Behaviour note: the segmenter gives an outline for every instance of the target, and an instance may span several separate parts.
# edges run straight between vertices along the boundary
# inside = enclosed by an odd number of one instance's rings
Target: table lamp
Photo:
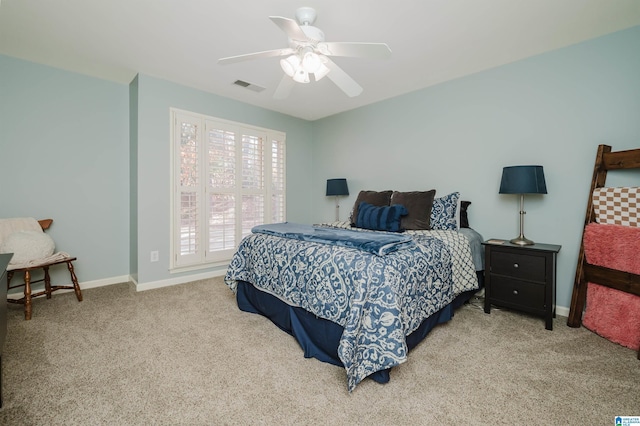
[[[335,196],[336,208],[336,221],[339,221],[339,196],[344,196],[349,194],[346,178],[337,178],[333,179],[328,179],[326,187],[326,196]]]
[[[524,225],[524,216],[526,213],[524,210],[524,194],[547,194],[546,183],[542,166],[534,165],[528,165],[524,166],[516,166],[504,167],[503,170],[499,193],[502,194],[520,194],[520,232],[519,236],[511,240],[511,243],[523,246],[535,244],[525,237],[523,229]]]

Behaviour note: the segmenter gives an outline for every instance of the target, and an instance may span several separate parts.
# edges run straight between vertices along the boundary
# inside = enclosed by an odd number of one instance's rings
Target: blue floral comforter
[[[225,279],[226,284],[235,292],[238,280],[250,282],[257,288],[273,295],[293,306],[301,307],[319,317],[335,322],[345,328],[337,352],[346,370],[350,392],[358,383],[374,372],[392,367],[406,361],[408,352],[405,338],[427,318],[449,303],[460,293],[479,288],[467,238],[456,231],[406,231],[416,244],[381,256],[357,249],[331,244],[289,238],[261,233],[254,233],[243,239],[229,266]],[[348,227],[347,223],[339,223],[340,227]]]

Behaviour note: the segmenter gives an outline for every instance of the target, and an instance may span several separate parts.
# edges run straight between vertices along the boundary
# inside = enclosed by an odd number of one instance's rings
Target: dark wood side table
[[[492,239],[484,242],[485,250],[485,302],[484,311],[489,315],[492,304],[541,316],[545,319],[545,326],[546,330],[552,330],[555,313],[556,289],[556,273],[557,253],[561,250],[561,245],[543,244],[537,243],[533,245],[525,246],[516,245],[507,241]]]
[[[2,354],[7,332],[7,275],[6,268],[13,254],[0,254],[0,409],[3,405],[2,394]]]

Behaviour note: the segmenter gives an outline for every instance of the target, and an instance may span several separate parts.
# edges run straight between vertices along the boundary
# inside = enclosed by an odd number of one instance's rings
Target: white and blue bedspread
[[[406,361],[408,352],[405,338],[427,318],[448,304],[460,293],[479,288],[467,237],[455,231],[408,231],[401,235],[411,237],[415,243],[383,255],[373,254],[365,250],[328,243],[273,235],[269,233],[253,233],[243,239],[229,266],[225,279],[226,283],[235,293],[238,281],[247,281],[259,289],[275,296],[292,306],[298,306],[322,318],[335,322],[344,328],[337,353],[346,370],[350,392],[360,381],[374,372],[390,368]],[[332,225],[348,228],[347,222]]]

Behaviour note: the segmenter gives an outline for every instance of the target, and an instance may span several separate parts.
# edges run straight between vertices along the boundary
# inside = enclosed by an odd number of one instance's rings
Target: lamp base
[[[520,236],[511,240],[510,239],[510,243],[522,246],[532,245],[536,244],[531,240],[527,239],[524,235],[520,235]]]
[[[524,194],[520,194],[520,223],[519,236],[511,240],[510,239],[510,243],[517,245],[523,246],[534,245],[534,242],[528,239],[524,235],[524,216],[526,213],[524,210]]]

